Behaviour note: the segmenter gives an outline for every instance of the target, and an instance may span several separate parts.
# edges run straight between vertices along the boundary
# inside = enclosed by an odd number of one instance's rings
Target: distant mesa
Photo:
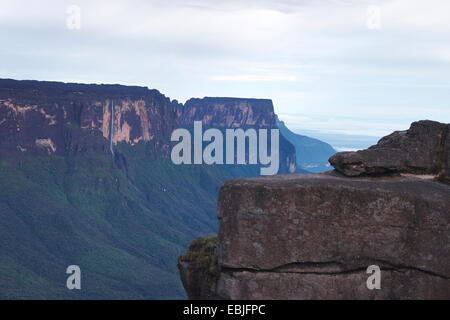
[[[282,135],[291,143],[295,146],[298,173],[302,173],[301,169],[313,173],[317,173],[327,171],[332,169],[328,161],[329,158],[336,153],[336,150],[329,144],[319,140],[295,133],[288,129],[283,121],[278,121],[278,126]]]
[[[157,90],[140,87],[113,85],[81,84],[0,79],[0,201],[0,228],[1,246],[0,299],[180,299],[186,297],[176,267],[178,253],[195,237],[218,232],[216,215],[218,191],[224,182],[236,178],[259,176],[259,165],[175,166],[170,159],[171,135],[175,129],[191,127],[195,121],[201,121],[204,128],[215,127],[222,131],[228,128],[277,129],[277,122],[272,101],[264,99],[220,98],[190,99],[184,105],[163,95]],[[66,289],[58,274],[72,264],[79,264],[85,275],[83,289],[75,295]],[[286,174],[298,171],[294,145],[280,135],[280,173]]]

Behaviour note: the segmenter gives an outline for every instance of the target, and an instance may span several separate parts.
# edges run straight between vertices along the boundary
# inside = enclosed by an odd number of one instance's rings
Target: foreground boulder
[[[377,145],[373,146],[368,149],[355,152],[342,152],[332,156],[329,160],[336,170],[347,176],[377,175],[396,173],[431,174],[450,177],[450,166],[449,162],[450,156],[450,124],[445,124],[433,121],[424,120],[412,123],[410,129],[405,131],[398,131],[381,139]]]
[[[214,279],[208,279],[209,284],[214,283],[215,296],[224,299],[450,299],[450,220],[450,186],[436,182],[412,177],[361,178],[347,179],[336,172],[316,175],[295,175],[233,180],[221,188],[219,202],[218,267],[220,271]],[[381,267],[381,290],[369,290],[365,284],[369,275],[365,272],[370,264]],[[185,278],[183,282],[189,294],[191,283]]]
[[[295,175],[233,180],[224,184],[220,191],[218,207],[219,231],[217,242],[217,261],[211,264],[217,272],[212,276],[204,276],[209,267],[199,266],[195,260],[212,261],[205,258],[192,260],[180,265],[182,280],[190,298],[203,299],[210,297],[225,299],[450,299],[450,185],[441,182],[448,182],[450,151],[449,125],[431,121],[420,121],[412,124],[410,130],[394,133],[380,140],[378,144],[364,151],[339,153],[329,160],[337,170],[315,175]],[[381,271],[381,289],[374,289],[367,285],[369,266],[377,266]],[[197,252],[209,252],[204,243]],[[202,293],[207,287],[208,296]]]

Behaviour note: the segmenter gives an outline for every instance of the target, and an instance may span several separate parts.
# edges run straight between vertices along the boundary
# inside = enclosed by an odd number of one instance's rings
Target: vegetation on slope
[[[178,256],[185,251],[191,239],[216,232],[217,225],[216,210],[217,195],[221,184],[237,175],[219,166],[174,166],[168,159],[150,160],[144,153],[140,154],[128,146],[118,146],[127,166],[119,170],[108,154],[87,154],[63,157],[52,156],[39,158],[22,155],[9,156],[2,153],[0,160],[0,253],[0,299],[170,299],[185,298],[176,265]],[[79,265],[82,273],[82,290],[69,291],[66,287],[66,268],[70,265]],[[239,172],[240,176],[251,175],[247,172]]]
[[[199,269],[204,270],[214,277],[218,277],[220,272],[218,264],[218,259],[216,247],[217,243],[217,236],[211,236],[206,238],[198,238],[192,241],[187,252],[183,255],[179,257],[179,261],[190,262],[195,269]]]

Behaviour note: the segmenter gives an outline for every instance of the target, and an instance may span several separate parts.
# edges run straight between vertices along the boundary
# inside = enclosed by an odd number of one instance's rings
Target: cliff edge
[[[448,124],[425,121],[412,124],[413,132],[396,133],[380,140],[381,150],[373,147],[367,152],[371,156],[358,163],[357,174],[349,173],[337,165],[336,171],[313,175],[294,175],[232,180],[223,185],[220,192],[218,209],[219,229],[217,244],[217,272],[215,277],[196,277],[210,292],[208,296],[201,295],[192,285],[192,275],[202,271],[187,259],[178,266],[184,276],[182,280],[190,298],[195,299],[217,298],[222,299],[450,299],[450,186],[438,181],[447,181],[448,158],[444,155],[449,142],[441,136],[448,133]],[[366,284],[368,278],[367,267],[375,265],[381,269],[381,289],[369,290]],[[384,172],[363,169],[372,167],[370,160],[382,158],[389,170]],[[335,155],[330,161],[346,163],[349,153]],[[389,148],[396,149],[397,154],[396,163],[389,163]],[[420,139],[437,140],[436,146],[427,142],[419,143]],[[410,164],[415,159],[422,167]],[[188,267],[191,277],[185,276]],[[361,152],[349,156],[360,157]],[[410,145],[412,150],[400,147]],[[429,153],[419,148],[429,148]],[[384,157],[377,158],[382,151]]]

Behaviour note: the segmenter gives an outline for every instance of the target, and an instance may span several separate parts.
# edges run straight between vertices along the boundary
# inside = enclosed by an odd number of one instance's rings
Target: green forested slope
[[[185,297],[176,266],[178,256],[184,252],[193,238],[217,232],[216,201],[219,188],[223,182],[236,176],[248,176],[254,174],[254,168],[235,168],[196,166],[175,166],[167,159],[152,160],[127,146],[120,146],[125,165],[113,164],[110,156],[103,154],[88,154],[66,157],[28,157],[24,155],[8,157],[3,154],[0,169],[0,299],[18,298],[45,299],[74,298],[79,299],[161,299]],[[66,287],[66,268],[70,265],[79,265],[82,273],[82,290],[69,291]]]

